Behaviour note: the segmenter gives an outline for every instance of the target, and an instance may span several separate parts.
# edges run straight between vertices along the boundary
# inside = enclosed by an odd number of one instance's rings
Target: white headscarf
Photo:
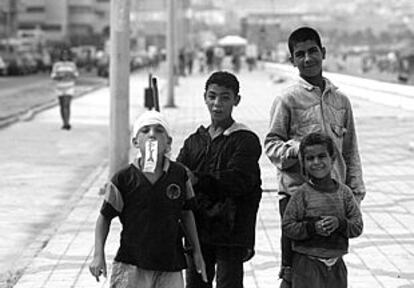
[[[134,122],[132,132],[132,138],[136,137],[139,130],[145,126],[151,125],[155,125],[159,124],[159,125],[163,126],[168,136],[171,137],[170,131],[170,127],[165,117],[162,113],[159,112],[154,110],[149,110],[151,111],[147,111],[138,117]]]

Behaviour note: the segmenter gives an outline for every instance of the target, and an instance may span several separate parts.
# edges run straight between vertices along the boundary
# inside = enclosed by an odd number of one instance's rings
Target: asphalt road
[[[47,107],[52,107],[57,104],[56,94],[54,88],[54,84],[47,73],[40,73],[31,75],[8,77],[0,77],[0,127],[8,125],[22,118],[30,118],[35,111],[42,110]],[[103,78],[97,77],[95,72],[86,73],[80,70],[80,76],[77,81],[76,90],[77,97],[90,90],[107,84],[108,80]]]

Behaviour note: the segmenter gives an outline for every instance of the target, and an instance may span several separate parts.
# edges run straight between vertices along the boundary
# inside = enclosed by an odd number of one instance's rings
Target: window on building
[[[26,8],[26,12],[31,13],[44,13],[45,11],[45,7],[41,6],[30,6]]]
[[[92,28],[90,25],[80,24],[70,24],[68,28],[69,28],[70,33],[76,35],[91,35],[93,32]]]
[[[41,28],[43,29],[41,30],[50,31],[60,31],[62,28],[62,26],[58,24],[43,24]]]
[[[73,6],[69,6],[69,13],[80,14],[85,13],[89,13],[93,12],[92,7],[88,6],[79,6],[71,5]]]
[[[95,13],[98,18],[106,18],[106,14],[105,11],[100,11],[96,10]]]

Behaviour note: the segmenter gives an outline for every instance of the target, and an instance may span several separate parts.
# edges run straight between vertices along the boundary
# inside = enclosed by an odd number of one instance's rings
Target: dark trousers
[[[208,283],[203,282],[201,275],[197,273],[192,261],[188,261],[190,265],[186,271],[186,288],[213,288],[212,282],[216,275],[216,288],[243,288],[243,257],[246,249],[237,247],[221,247],[219,246],[202,244],[201,246],[202,252],[206,266],[206,268]]]
[[[291,240],[287,237],[284,234],[282,230],[281,237],[281,248],[282,266],[292,266],[292,261],[293,253],[291,245]],[[286,196],[280,200],[279,201],[279,210],[281,219],[283,219],[284,212],[290,199],[290,196]]]
[[[68,126],[70,123],[69,124],[70,118],[70,108],[72,97],[71,95],[63,95],[58,97],[59,101],[60,108],[60,112],[63,123],[64,126]]]
[[[329,267],[317,259],[312,259],[305,255],[294,253],[293,257],[292,276],[292,288],[347,288],[347,269],[342,258],[341,258],[331,267]]]

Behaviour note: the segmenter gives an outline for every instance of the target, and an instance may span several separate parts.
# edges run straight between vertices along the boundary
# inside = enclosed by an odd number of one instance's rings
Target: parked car
[[[3,59],[7,66],[7,74],[10,75],[24,75],[29,73],[29,70],[25,63],[25,62],[20,54],[16,53],[8,53],[3,56]]]
[[[21,54],[20,52],[23,63],[23,64],[26,70],[26,73],[30,74],[33,73],[37,73],[38,71],[38,64],[33,53],[27,52],[22,52]]]
[[[101,77],[108,77],[109,75],[109,54],[105,52],[101,51],[103,53],[99,53],[97,58],[96,61],[97,75]]]
[[[5,76],[8,74],[8,68],[6,63],[0,55],[0,75]]]
[[[147,52],[143,51],[139,51],[141,52],[136,52],[131,54],[130,63],[131,72],[137,69],[149,66],[151,61],[150,62],[150,58]]]
[[[36,61],[37,65],[37,69],[39,72],[43,72],[50,73],[51,71],[52,65],[51,58],[50,54],[46,51],[42,51],[44,52],[40,52],[34,53],[34,57]]]

